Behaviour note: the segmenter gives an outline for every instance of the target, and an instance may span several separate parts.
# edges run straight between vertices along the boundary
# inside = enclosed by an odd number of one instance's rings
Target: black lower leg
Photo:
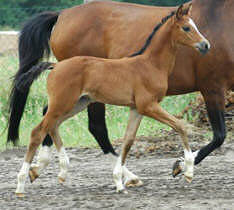
[[[101,148],[104,153],[105,154],[112,153],[113,155],[117,155],[112,146],[108,137],[108,134],[105,121],[105,105],[100,103],[93,103],[88,106],[89,130],[95,138]]]
[[[49,146],[49,147],[53,145],[53,143],[52,139],[48,134],[43,141],[42,144],[44,146]],[[47,105],[46,107],[44,107],[43,111],[43,115],[45,115],[47,111],[48,107]]]
[[[222,145],[225,139],[226,135],[225,122],[224,115],[224,111],[222,110],[217,110],[207,107],[208,114],[210,122],[212,127],[213,133],[213,139],[209,144],[205,146],[200,150],[195,158],[195,164],[197,164],[199,163],[214,150]]]

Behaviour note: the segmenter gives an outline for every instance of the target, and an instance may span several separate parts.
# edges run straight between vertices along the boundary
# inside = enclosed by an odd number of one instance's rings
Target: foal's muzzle
[[[201,53],[204,55],[209,51],[210,47],[210,43],[207,41],[203,41],[195,44],[195,48]]]

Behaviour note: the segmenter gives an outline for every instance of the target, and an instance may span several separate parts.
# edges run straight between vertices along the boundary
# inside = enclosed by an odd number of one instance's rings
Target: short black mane
[[[137,52],[129,56],[130,57],[132,57],[143,54],[144,52],[150,44],[152,39],[153,38],[155,34],[164,23],[175,14],[175,11],[172,11],[174,12],[170,12],[172,13],[162,19],[160,23],[156,25],[151,34],[150,34],[142,48]]]

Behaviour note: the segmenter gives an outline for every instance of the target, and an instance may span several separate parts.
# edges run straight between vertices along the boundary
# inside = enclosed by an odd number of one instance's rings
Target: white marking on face
[[[192,19],[190,17],[189,19],[189,23],[200,35],[200,33],[196,25]]]
[[[201,34],[193,20],[190,18],[189,19],[189,23],[195,30],[203,40],[203,41],[207,42],[208,46],[208,48],[210,48],[210,44],[208,40]]]

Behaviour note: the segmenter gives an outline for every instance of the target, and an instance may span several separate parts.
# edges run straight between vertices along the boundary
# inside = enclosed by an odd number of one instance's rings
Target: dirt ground
[[[112,180],[112,169],[110,157],[103,155],[99,149],[89,149],[67,148],[67,152],[70,158],[69,177],[64,185],[59,184],[57,178],[58,170],[58,160],[55,151],[53,155],[53,161],[39,178],[32,184],[27,180],[26,191],[27,193],[25,198],[16,198],[14,193],[16,186],[16,177],[22,163],[25,152],[25,148],[21,148],[3,151],[0,155],[0,209],[41,209],[45,210],[50,209],[95,209],[128,210],[140,209],[149,210],[154,209],[159,210],[176,209],[197,210],[207,209],[228,210],[234,209],[234,152],[233,123],[229,120],[228,126],[229,133],[228,137],[223,147],[215,152],[199,165],[195,167],[195,175],[191,184],[187,183],[182,176],[175,178],[171,177],[171,169],[174,162],[182,153],[182,147],[178,136],[173,131],[163,131],[160,136],[151,138],[139,137],[134,146],[128,159],[128,168],[133,172],[139,176],[144,183],[142,187],[128,189],[128,194],[117,194]],[[210,140],[204,135],[208,128],[204,127],[195,134],[190,137],[191,146],[195,151]],[[121,144],[121,139],[114,144],[118,151]]]

